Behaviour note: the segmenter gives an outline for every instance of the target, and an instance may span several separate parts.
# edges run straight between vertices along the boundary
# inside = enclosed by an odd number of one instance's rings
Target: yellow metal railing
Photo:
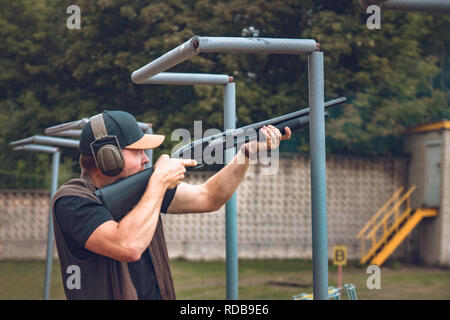
[[[412,186],[403,196],[399,197],[403,191],[403,187],[399,188],[395,193],[374,215],[370,220],[360,231],[357,236],[357,238],[361,239],[361,263],[364,263],[376,253],[377,249],[387,242],[389,235],[399,228],[402,221],[408,218],[411,212],[410,197],[416,188],[416,186]],[[371,247],[366,253],[366,241],[370,239]],[[381,232],[381,236],[377,237],[378,236]],[[405,204],[404,208],[401,207]]]

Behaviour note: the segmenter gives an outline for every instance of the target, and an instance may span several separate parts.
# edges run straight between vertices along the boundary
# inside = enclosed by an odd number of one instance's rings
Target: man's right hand
[[[197,161],[193,159],[185,159],[171,158],[166,154],[164,154],[159,157],[154,166],[154,172],[152,178],[155,174],[160,177],[167,185],[168,189],[171,189],[179,185],[185,177],[184,174],[186,171],[186,166],[197,166]]]

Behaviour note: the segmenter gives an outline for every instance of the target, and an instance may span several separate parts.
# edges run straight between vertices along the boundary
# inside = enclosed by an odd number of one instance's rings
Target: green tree
[[[170,133],[177,128],[193,129],[194,120],[203,120],[203,129],[223,127],[223,88],[210,86],[190,86],[134,85],[130,78],[132,71],[165,53],[195,35],[222,36],[249,36],[295,38],[313,38],[320,42],[325,64],[325,94],[327,100],[342,96],[349,98],[349,105],[332,110],[326,126],[328,152],[370,155],[400,155],[403,132],[406,127],[438,120],[449,116],[449,16],[397,12],[382,12],[382,30],[367,30],[365,22],[367,17],[357,0],[333,1],[232,0],[228,1],[128,0],[76,1],[81,10],[81,30],[68,30],[66,26],[66,8],[73,3],[65,0],[0,0],[0,36],[5,40],[0,43],[0,188],[39,188],[47,185],[50,163],[48,155],[12,152],[8,142],[36,134],[41,134],[46,127],[91,116],[106,109],[124,110],[134,114],[139,121],[153,123],[154,132],[167,135],[165,143],[155,151],[155,159],[162,153],[169,153],[177,141],[170,141]],[[231,74],[236,81],[238,127],[308,106],[307,56],[281,55],[255,55],[201,54],[169,71]],[[282,145],[282,151],[308,152],[308,130],[303,130]],[[64,176],[76,175],[78,170],[76,150],[63,150]]]

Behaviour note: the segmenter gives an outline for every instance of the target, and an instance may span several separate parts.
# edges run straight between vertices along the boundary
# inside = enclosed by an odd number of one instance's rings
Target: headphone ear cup
[[[115,176],[119,174],[122,170],[124,166],[124,159],[121,150],[116,147],[116,146],[108,144],[103,146],[98,149],[96,157],[98,166],[102,173],[109,176]]]

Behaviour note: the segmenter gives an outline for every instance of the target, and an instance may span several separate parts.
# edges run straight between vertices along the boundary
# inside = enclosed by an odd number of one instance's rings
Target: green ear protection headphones
[[[104,174],[108,176],[117,176],[122,170],[124,166],[124,160],[118,140],[116,136],[109,136],[106,127],[103,116],[103,114],[99,114],[90,118],[90,122],[95,141],[90,144],[90,146],[96,165],[101,171]]]

